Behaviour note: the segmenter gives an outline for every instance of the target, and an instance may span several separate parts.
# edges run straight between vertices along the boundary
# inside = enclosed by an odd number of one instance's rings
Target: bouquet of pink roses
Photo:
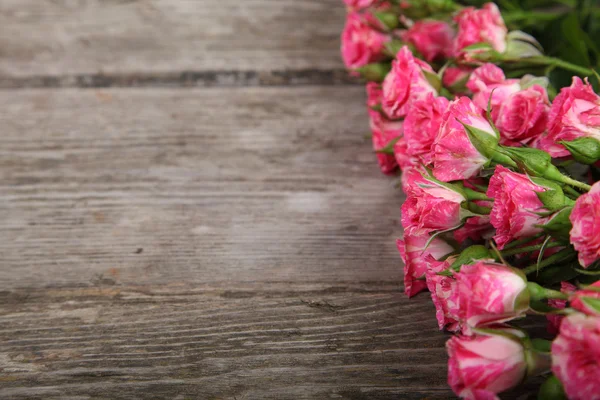
[[[446,343],[449,356],[448,383],[459,397],[470,399],[498,399],[496,394],[515,387],[534,374],[548,377],[540,389],[540,399],[600,399],[600,181],[600,99],[590,81],[600,82],[600,77],[590,65],[600,65],[600,56],[595,43],[572,15],[593,17],[598,10],[587,10],[583,0],[572,9],[567,5],[545,9],[523,9],[512,0],[503,12],[492,2],[478,8],[447,0],[345,0],[349,12],[342,36],[342,57],[351,74],[365,78],[373,145],[381,170],[389,175],[400,167],[402,187],[407,196],[400,213],[405,236],[397,242],[404,265],[404,288],[408,297],[428,289],[435,305],[439,327],[456,334]],[[548,57],[533,35],[506,26],[539,29],[538,22],[560,20],[567,39],[564,57]],[[508,324],[529,314],[546,315],[552,340],[530,337],[527,332]],[[570,85],[562,87],[565,74],[570,77]],[[566,59],[579,54],[579,62]]]

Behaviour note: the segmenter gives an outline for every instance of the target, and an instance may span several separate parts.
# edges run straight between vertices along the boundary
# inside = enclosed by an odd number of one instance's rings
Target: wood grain
[[[128,76],[134,81],[138,75],[164,74],[174,71],[211,71],[214,76],[198,76],[224,83],[240,78],[222,71],[248,71],[329,70],[342,68],[339,53],[339,37],[344,21],[345,9],[339,0],[122,0],[3,0],[0,4],[0,25],[3,33],[0,37],[0,76],[4,81],[3,86],[9,86],[8,78],[40,77],[65,83],[81,80],[85,83],[85,75],[95,75],[99,80],[104,75]]]
[[[192,288],[177,291],[172,288],[118,287],[15,291],[0,295],[0,398],[96,398],[303,399],[339,398],[344,399],[446,399],[452,397],[445,383],[444,335],[438,332],[434,320],[419,316],[432,314],[433,308],[426,296],[409,301],[393,287],[353,286],[342,292],[334,288],[322,289],[290,284],[230,289]]]
[[[386,179],[378,170],[370,145],[362,87],[308,87],[183,90],[28,90],[0,92],[2,134],[0,166],[0,251],[2,258],[0,289],[109,282],[115,285],[239,282],[400,282],[401,268],[394,240],[400,235],[399,208],[403,198],[393,179]]]

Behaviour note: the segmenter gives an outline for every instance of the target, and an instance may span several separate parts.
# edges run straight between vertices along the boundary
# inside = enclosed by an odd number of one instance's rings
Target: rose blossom
[[[354,10],[359,9],[364,9],[369,7],[373,5],[376,1],[377,0],[344,0],[344,3],[349,7]]]
[[[463,333],[470,334],[473,328],[504,322],[521,317],[529,307],[529,293],[526,280],[516,269],[490,261],[480,261],[474,264],[463,265],[459,272],[455,274],[457,282],[457,291],[460,321],[463,327]]]
[[[443,117],[443,122],[439,133],[434,142],[433,149],[433,173],[435,177],[443,181],[450,181],[475,177],[489,160],[472,145],[463,124],[469,125],[486,133],[495,138],[496,134],[490,124],[482,115],[482,111],[468,97],[460,97],[450,103]]]
[[[508,99],[511,95],[521,90],[521,87],[518,79],[506,79],[503,70],[495,65],[490,63],[486,63],[473,71],[466,85],[473,93],[473,102],[483,110],[487,110],[489,104],[491,108],[492,121],[496,122],[500,111],[500,107],[504,101]]]
[[[539,140],[538,147],[548,152],[554,157],[567,156],[571,154],[559,142],[572,140],[583,137],[589,137],[600,140],[600,97],[594,93],[592,86],[586,80],[585,84],[579,77],[574,77],[570,87],[563,88],[554,100],[550,110],[548,124],[549,130],[548,135]]]
[[[416,193],[421,193],[421,189],[419,186],[423,184],[428,184],[429,182],[424,178],[422,173],[425,171],[422,166],[417,165],[412,167],[407,168],[402,171],[401,179],[401,183],[403,192],[407,195],[413,195]]]
[[[408,148],[405,136],[402,136],[394,145],[393,149],[395,158],[398,165],[403,170],[414,167],[418,165],[418,160],[410,155],[408,152]]]
[[[434,97],[433,93],[428,93],[426,97],[413,103],[410,113],[406,117],[404,125],[409,154],[420,159],[426,165],[431,163],[432,153],[431,148],[442,124],[442,117],[448,106],[449,102],[445,97]]]
[[[562,382],[566,394],[570,400],[600,400],[600,318],[577,313],[567,316],[562,322],[559,335],[552,344],[552,370],[556,377]]]
[[[432,240],[426,249],[425,246],[431,237],[426,234],[412,234],[406,233],[403,240],[397,240],[397,246],[404,263],[404,278],[405,294],[410,297],[427,288],[426,280],[421,279],[425,277],[428,265],[426,261],[428,254],[435,259],[440,258],[454,250],[451,246],[442,240],[437,238]]]
[[[449,355],[448,370],[448,382],[454,392],[462,398],[472,400],[498,400],[496,394],[514,387],[523,381],[527,373],[527,365],[524,347],[519,337],[511,334],[512,330],[507,329],[508,333],[500,334],[489,334],[473,336],[454,336],[445,344]]]
[[[596,182],[588,193],[581,195],[576,201],[569,218],[573,226],[570,232],[570,241],[578,253],[579,262],[585,269],[600,258],[600,182]]]
[[[473,7],[468,7],[462,10],[455,18],[458,28],[458,32],[454,44],[454,50],[458,55],[464,48],[477,43],[489,43],[498,53],[503,53],[506,49],[507,45],[506,41],[507,29],[497,6],[493,3],[487,3],[480,10]]]
[[[441,275],[437,273],[449,268],[451,264],[449,260],[437,261],[431,256],[427,258],[428,267],[426,273],[426,282],[436,309],[436,317],[440,331],[445,328],[449,331],[454,332],[460,330],[458,319],[458,304],[456,296],[456,280],[452,277]]]
[[[404,42],[412,44],[420,54],[424,57],[426,61],[431,62],[436,59],[442,57],[450,58],[452,55],[453,30],[448,23],[442,21],[428,20],[416,21],[407,31],[402,32],[401,37]]]
[[[575,292],[570,300],[570,307],[588,315],[600,317],[600,280],[583,289]]]
[[[379,61],[383,58],[383,54],[384,44],[391,39],[386,35],[377,31],[367,24],[358,13],[352,12],[347,17],[345,26],[341,36],[341,47],[342,57],[347,68],[353,69],[361,67],[367,64]]]
[[[405,232],[410,232],[421,231],[429,233],[440,230],[446,230],[458,226],[462,220],[461,205],[466,199],[460,193],[433,182],[429,182],[418,187],[421,189],[413,194],[409,194],[401,208],[402,216],[401,221]]]
[[[497,118],[495,120],[496,125],[500,132],[502,138],[512,141],[525,142],[540,135],[546,130],[548,118],[548,113],[550,109],[550,104],[546,90],[542,87],[538,85],[534,85],[526,89],[519,91],[510,95],[506,100],[502,102]]]
[[[547,189],[533,183],[528,176],[514,172],[498,164],[490,181],[487,193],[494,201],[490,217],[491,222],[497,231],[494,239],[499,249],[503,249],[506,244],[515,239],[532,236],[543,230],[535,225],[544,224],[548,221],[548,217],[541,217],[536,213],[547,212],[537,195],[538,192],[543,192]]]
[[[403,121],[391,121],[382,116],[381,113],[374,111],[370,116],[370,124],[372,135],[373,149],[376,151],[380,150],[387,146],[393,139],[402,136],[403,132]],[[381,171],[387,174],[392,173],[398,166],[395,156],[392,154],[386,154],[377,152],[376,155]]]
[[[415,58],[407,46],[403,46],[397,54],[396,58],[392,63],[392,68],[383,81],[383,97],[382,106],[387,115],[394,119],[404,117],[407,113],[412,103],[416,100],[423,98],[429,93],[437,94],[435,90],[429,83],[425,77],[422,70],[434,73],[432,67],[424,62]]]
[[[372,116],[376,113],[379,114],[379,111],[374,110],[373,107],[380,106],[382,98],[382,92],[381,85],[375,82],[369,82],[366,84],[367,100],[367,109],[370,116]]]
[[[558,334],[563,318],[564,320],[564,315],[556,314],[545,314],[548,321],[547,329],[549,333],[554,334]],[[561,299],[548,299],[548,305],[554,308],[559,309],[564,309],[567,304],[567,300]],[[574,293],[578,288],[572,284],[568,282],[563,281],[561,284],[561,292],[566,294],[570,294]]]

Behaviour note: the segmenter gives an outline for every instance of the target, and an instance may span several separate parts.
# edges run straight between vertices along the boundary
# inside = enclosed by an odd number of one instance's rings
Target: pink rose
[[[402,136],[394,145],[394,156],[398,165],[400,166],[401,170],[403,170],[414,167],[418,165],[418,160],[410,155],[408,151],[408,147],[407,142],[405,136]]]
[[[449,355],[448,370],[448,382],[454,392],[462,398],[472,400],[498,400],[496,394],[514,387],[521,383],[526,377],[528,367],[526,360],[525,350],[519,336],[511,335],[512,329],[503,334],[491,334],[472,336],[454,336],[445,344]]]
[[[459,272],[455,274],[457,282],[457,292],[459,307],[459,317],[465,334],[471,334],[471,329],[488,325],[505,322],[523,316],[529,307],[529,293],[526,279],[516,270],[507,266],[489,261],[480,261],[474,264],[463,265]]]
[[[570,307],[588,315],[600,317],[600,280],[583,289],[575,292],[570,300]]]
[[[600,182],[596,182],[588,193],[582,195],[576,201],[570,216],[570,220],[573,226],[570,232],[570,241],[578,253],[579,262],[585,269],[600,258]]]
[[[383,51],[385,43],[391,39],[388,36],[375,30],[367,23],[363,19],[360,14],[353,12],[348,14],[345,26],[341,36],[341,47],[342,57],[347,68],[358,68],[370,63],[380,61],[384,56]]]
[[[443,121],[440,131],[433,144],[433,173],[435,177],[443,181],[450,181],[469,178],[477,176],[482,168],[490,161],[472,145],[465,129],[461,122],[485,132],[495,138],[496,134],[488,122],[482,115],[482,111],[468,97],[460,97],[450,103],[443,117]]]
[[[458,302],[456,296],[456,280],[452,277],[450,277],[436,274],[451,267],[449,260],[443,261],[436,261],[433,257],[429,257],[427,261],[429,265],[426,272],[426,282],[436,309],[436,317],[440,331],[445,328],[449,331],[454,332],[459,331],[460,327],[458,321]]]
[[[503,139],[524,143],[540,135],[546,130],[548,118],[548,113],[550,109],[550,104],[546,90],[542,87],[538,85],[533,86],[512,94],[505,100],[501,104],[498,115],[495,121],[497,127]]]
[[[381,113],[374,111],[370,116],[370,123],[372,134],[373,149],[376,151],[380,150],[388,145],[395,138],[402,136],[403,132],[403,121],[391,121],[382,116]],[[395,156],[392,154],[376,153],[376,155],[381,171],[387,174],[392,173],[398,166]]]
[[[559,335],[552,344],[552,370],[556,377],[560,380],[569,399],[574,400],[600,400],[600,318],[577,313],[567,316],[562,322]]]
[[[455,18],[458,28],[458,32],[454,44],[454,49],[455,53],[460,55],[464,48],[477,43],[487,43],[491,45],[493,49],[501,53],[505,51],[507,46],[506,37],[508,32],[498,8],[494,3],[487,3],[480,10],[473,7],[468,7],[462,10]]]
[[[407,196],[412,195],[416,193],[421,193],[420,185],[430,183],[423,177],[422,173],[426,171],[419,165],[403,169],[401,177],[402,190]]]
[[[374,114],[379,114],[379,111],[374,110],[372,107],[381,106],[382,92],[381,85],[375,82],[369,82],[366,84],[367,100],[367,108],[369,116],[373,117]]]
[[[438,94],[435,90],[429,83],[423,74],[422,70],[433,72],[432,68],[427,63],[415,58],[407,46],[403,46],[397,54],[396,58],[392,63],[392,67],[383,82],[383,99],[382,106],[387,115],[394,119],[401,118],[406,115],[412,103],[417,100],[423,98],[429,93]]]
[[[425,246],[430,238],[429,235],[423,234],[415,235],[406,233],[403,240],[397,240],[397,246],[404,263],[404,278],[405,294],[410,297],[426,289],[427,285],[424,278],[428,267],[427,259],[428,254],[436,260],[455,250],[443,240],[435,238],[425,250]]]
[[[403,32],[401,37],[404,42],[412,44],[421,55],[429,62],[439,58],[450,58],[452,55],[453,30],[448,23],[442,21],[428,20],[422,20],[414,23],[408,30]]]
[[[549,130],[548,135],[539,140],[538,147],[548,152],[554,157],[561,157],[570,155],[569,151],[564,148],[559,142],[572,140],[583,137],[589,137],[600,140],[600,97],[594,93],[593,89],[587,81],[583,83],[579,77],[573,77],[572,86],[561,89],[559,94],[554,100],[549,113],[548,124]]]
[[[499,249],[503,249],[506,244],[515,239],[532,236],[543,230],[535,225],[544,224],[548,221],[548,217],[540,217],[538,213],[547,211],[537,195],[538,192],[545,192],[545,188],[532,182],[528,176],[514,172],[498,164],[490,181],[487,193],[488,197],[495,198],[490,216],[491,223],[497,230],[494,239]]]
[[[431,163],[432,153],[431,149],[435,139],[439,132],[443,115],[448,107],[449,101],[443,97],[434,97],[433,93],[428,93],[426,97],[420,100],[414,101],[410,112],[406,117],[404,125],[409,154],[419,159],[426,165]]]
[[[344,0],[344,3],[351,9],[355,10],[364,9],[369,7],[373,5],[378,0]]]
[[[483,110],[487,110],[489,102],[491,109],[492,119],[496,122],[500,109],[501,104],[513,94],[521,90],[521,87],[518,79],[506,79],[503,70],[491,63],[486,63],[473,71],[467,83],[467,87],[474,93],[473,102]]]
[[[564,320],[564,315],[556,314],[547,314],[546,317],[548,321],[547,329],[549,333],[554,334],[558,334],[563,318]],[[567,304],[567,300],[559,299],[548,299],[548,305],[554,308],[559,309],[564,309]],[[572,284],[568,282],[563,281],[561,284],[561,292],[566,294],[570,294],[574,293],[578,288]]]
[[[446,230],[460,225],[462,220],[461,205],[466,199],[459,193],[446,187],[431,181],[427,182],[419,186],[420,190],[416,190],[414,194],[410,194],[401,207],[402,215],[401,221],[405,232],[411,233],[416,231],[430,233],[433,231]]]

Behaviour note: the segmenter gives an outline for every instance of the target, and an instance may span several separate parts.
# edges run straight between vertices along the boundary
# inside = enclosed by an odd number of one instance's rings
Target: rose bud
[[[589,192],[582,195],[577,199],[569,218],[573,226],[570,232],[570,242],[578,253],[579,262],[585,269],[600,258],[600,228],[600,181],[594,184]]]
[[[539,216],[538,213],[548,212],[538,195],[538,193],[547,191],[545,187],[533,183],[527,175],[516,173],[498,164],[490,181],[487,193],[488,197],[495,198],[490,216],[491,223],[496,229],[495,241],[499,249],[503,249],[506,244],[515,239],[532,236],[542,232],[542,228],[538,226],[546,223],[549,218]]]
[[[452,54],[453,31],[449,24],[443,21],[427,20],[416,21],[407,31],[404,31],[401,35],[403,42],[412,44],[423,57],[426,61],[430,62],[440,58],[450,58]]]
[[[495,132],[490,124],[482,115],[483,111],[478,107],[467,97],[460,97],[450,103],[443,117],[442,125],[433,145],[433,173],[435,177],[443,181],[450,181],[471,178],[477,176],[483,167],[489,164],[490,159],[474,146],[471,141],[465,125],[477,130],[492,146],[498,144],[498,139]]]
[[[504,101],[508,99],[511,95],[521,90],[521,87],[518,79],[506,79],[503,70],[495,65],[490,63],[486,63],[473,71],[466,85],[474,93],[473,101],[476,105],[486,111],[489,104],[493,121],[496,122],[500,111],[500,107]]]
[[[571,86],[561,89],[560,93],[554,100],[550,110],[548,123],[549,133],[537,142],[537,147],[548,152],[554,157],[568,156],[569,152],[562,144],[562,142],[570,142],[580,138],[589,138],[600,141],[600,97],[594,93],[592,86],[586,80],[585,84],[579,77],[574,77]]]
[[[370,26],[358,13],[352,12],[347,17],[345,26],[341,36],[341,47],[342,57],[347,68],[354,69],[382,60],[385,57],[383,52],[385,43],[390,40],[389,36],[377,31]]]
[[[403,135],[403,121],[391,121],[387,119],[378,112],[373,112],[370,116],[370,125],[372,133],[372,142],[381,171],[386,174],[392,173],[398,166],[396,159],[394,154],[387,154],[379,151],[387,147],[389,143]]]
[[[463,328],[463,333],[470,334],[474,328],[505,322],[522,317],[529,307],[530,296],[525,277],[520,271],[502,264],[489,261],[480,261],[471,265],[463,265],[459,272],[455,274],[457,282],[457,295],[459,306],[459,315],[461,324]]]
[[[469,213],[466,214],[461,205],[466,199],[463,194],[432,181],[428,182],[419,186],[420,190],[408,195],[408,197],[401,207],[402,216],[401,221],[405,232],[421,231],[431,233],[434,231],[443,231],[458,227],[466,217],[473,214]]]
[[[454,332],[459,331],[460,327],[458,321],[458,304],[456,296],[456,280],[452,277],[437,274],[440,272],[446,270],[450,267],[450,260],[442,261],[437,261],[432,257],[428,257],[426,261],[429,264],[426,273],[426,282],[436,309],[436,317],[440,331],[445,328],[449,331]]]
[[[426,234],[420,233],[415,234],[405,233],[403,240],[397,240],[397,246],[404,263],[404,278],[405,294],[410,297],[426,289],[427,285],[424,278],[427,270],[428,265],[427,260],[428,254],[436,260],[450,253],[454,250],[451,246],[442,240],[436,238],[430,241],[430,236]],[[426,247],[429,240],[430,244]]]
[[[407,195],[413,195],[416,193],[421,193],[420,185],[430,183],[424,178],[423,174],[425,171],[422,166],[416,164],[416,166],[407,168],[402,171],[401,179],[401,183],[403,192]]]
[[[558,334],[563,318],[564,320],[564,315],[558,314],[547,314],[546,317],[548,321],[547,329],[549,333],[554,334]],[[567,304],[567,300],[563,299],[548,299],[548,305],[556,309],[564,309]],[[561,284],[561,292],[569,295],[573,293],[577,290],[576,286],[568,282],[563,281]]]
[[[449,105],[449,101],[443,97],[434,97],[433,93],[428,93],[426,97],[413,103],[411,110],[405,119],[404,132],[407,141],[408,151],[410,155],[419,159],[426,165],[431,164],[432,152],[432,145],[439,132],[443,115]]]
[[[600,317],[600,280],[583,289],[575,292],[570,300],[570,307],[588,315]]]
[[[428,93],[437,94],[436,90],[432,87],[425,76],[423,71],[433,73],[431,66],[424,62],[415,58],[407,46],[403,46],[397,54],[396,58],[392,63],[392,68],[383,81],[383,99],[382,103],[383,109],[389,117],[394,119],[405,117],[412,103],[417,100],[425,98]]]
[[[498,115],[495,120],[496,125],[500,132],[501,138],[506,142],[526,143],[542,134],[546,130],[550,105],[546,90],[537,84],[530,87],[512,94],[505,100],[501,104]]]
[[[549,368],[550,362],[545,354],[524,347],[525,334],[515,329],[505,328],[484,330],[475,336],[454,336],[445,344],[449,355],[448,370],[448,382],[454,392],[461,398],[472,400],[499,400],[496,394],[512,388],[523,382],[528,376],[537,374]]]
[[[465,56],[465,48],[474,44],[485,43],[490,45],[492,49],[499,53],[503,53],[507,47],[507,41],[506,37],[508,32],[498,8],[494,3],[486,3],[480,10],[473,7],[464,8],[455,18],[458,27],[458,31],[454,43],[454,52],[459,56]]]
[[[562,383],[567,397],[572,400],[587,400],[600,399],[600,318],[577,313],[567,316],[562,322],[559,335],[552,344],[552,371]]]

